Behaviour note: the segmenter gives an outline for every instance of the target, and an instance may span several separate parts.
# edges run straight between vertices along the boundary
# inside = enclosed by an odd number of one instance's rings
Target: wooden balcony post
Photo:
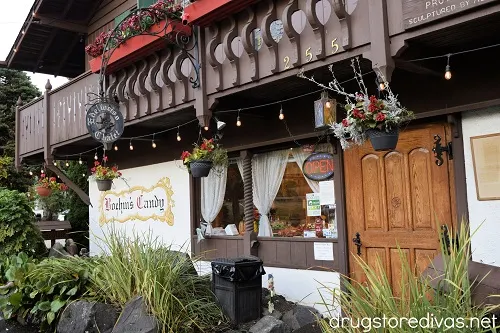
[[[51,152],[50,132],[51,123],[50,114],[50,94],[49,94],[52,89],[52,86],[49,79],[45,86],[43,105],[44,109],[44,125],[45,127],[43,147],[44,147],[44,157],[45,163],[49,164],[53,164],[52,150]]]
[[[14,159],[15,168],[18,169],[20,168],[20,144],[21,135],[20,130],[21,130],[20,121],[20,108],[22,105],[22,100],[20,95],[19,97],[16,104],[15,113],[15,161]]]
[[[195,102],[196,116],[198,119],[201,127],[209,127],[212,114],[211,108],[209,108],[206,87],[206,76],[207,74],[205,70],[206,63],[205,40],[205,33],[204,29],[196,28],[199,37],[198,42],[199,53],[198,54],[198,64],[194,64],[199,66],[199,76],[200,86],[194,90]]]
[[[253,196],[252,166],[252,153],[246,150],[241,152],[241,157],[243,161],[243,171],[244,193],[244,212],[245,230],[243,248],[244,255],[251,255],[258,256],[258,246],[257,235],[254,231],[254,219]]]
[[[390,48],[390,40],[388,27],[387,6],[386,0],[369,0],[369,12],[370,34],[371,41],[370,50],[370,58],[372,62],[372,68],[380,70],[381,74],[383,75],[386,82],[390,82],[393,71],[395,67],[394,61],[392,58]]]

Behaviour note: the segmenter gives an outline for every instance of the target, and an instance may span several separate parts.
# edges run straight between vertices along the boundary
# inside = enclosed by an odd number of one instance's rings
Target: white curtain
[[[222,207],[224,201],[227,177],[227,167],[219,167],[221,166],[212,168],[212,169],[207,177],[202,178],[201,183],[201,211],[203,219],[207,222],[207,228],[206,232],[209,236],[211,233],[211,222],[214,221]]]
[[[240,173],[241,177],[244,183],[244,180],[245,182],[243,175],[243,160],[244,159],[240,158],[235,162],[237,162],[237,166]]]
[[[296,162],[302,172],[303,164],[305,160],[312,152],[304,152],[303,147],[297,147],[292,150],[292,153]],[[315,193],[320,193],[319,186],[319,182],[310,179],[304,176],[304,177],[311,189]],[[317,146],[315,151],[320,152],[327,152],[332,153],[333,149],[331,144],[325,143],[326,144],[321,144]]]
[[[268,214],[281,184],[287,163],[290,150],[283,150],[253,156],[252,163],[253,197],[253,202],[261,215],[259,223],[259,232],[258,236],[271,237],[273,236],[272,229],[268,218]]]

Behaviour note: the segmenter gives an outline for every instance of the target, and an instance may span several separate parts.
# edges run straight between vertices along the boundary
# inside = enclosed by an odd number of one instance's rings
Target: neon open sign
[[[333,155],[329,153],[320,152],[322,153],[315,153],[311,155],[306,158],[303,164],[303,172],[306,177],[312,180],[319,181],[330,179],[334,174],[334,168]]]

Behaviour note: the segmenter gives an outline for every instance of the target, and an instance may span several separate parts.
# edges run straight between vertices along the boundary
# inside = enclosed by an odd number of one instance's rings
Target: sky
[[[36,0],[20,0],[10,1],[2,0],[2,10],[0,10],[0,60],[4,61],[7,57],[12,47],[33,4]],[[38,74],[30,72],[25,72],[30,76],[33,83],[43,92],[47,79],[50,79],[51,84],[54,89],[68,81],[68,79],[60,76],[56,78],[52,75]]]

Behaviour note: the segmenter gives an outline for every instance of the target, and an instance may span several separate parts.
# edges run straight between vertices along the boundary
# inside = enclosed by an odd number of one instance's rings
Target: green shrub
[[[205,333],[214,327],[225,324],[225,319],[220,309],[215,302],[215,298],[211,290],[209,277],[197,275],[190,260],[178,252],[171,251],[171,247],[166,246],[150,234],[143,237],[136,236],[131,239],[126,236],[124,232],[118,232],[111,230],[108,236],[103,239],[103,243],[106,247],[107,255],[103,256],[91,277],[93,286],[97,288],[94,292],[103,296],[117,306],[122,306],[137,295],[143,296],[150,311],[159,321],[162,326],[162,332],[175,333],[191,333],[194,329]]]
[[[340,303],[346,318],[350,318],[355,325],[360,324],[359,328],[353,327],[347,324],[339,328],[332,328],[328,321],[320,320],[323,333],[342,332],[387,332],[391,333],[416,332],[446,332],[444,324],[441,328],[424,328],[405,326],[407,322],[403,321],[404,326],[393,328],[389,326],[378,328],[373,326],[368,330],[370,324],[367,319],[363,323],[362,318],[417,318],[423,318],[429,316],[434,319],[436,323],[445,323],[446,318],[464,318],[467,325],[467,318],[486,318],[488,314],[499,310],[500,306],[488,306],[480,307],[473,304],[471,295],[475,283],[480,281],[469,281],[468,268],[470,257],[471,235],[463,222],[457,241],[450,246],[450,253],[441,241],[444,271],[435,281],[438,286],[433,289],[430,278],[416,278],[406,255],[398,248],[402,271],[400,284],[401,290],[400,295],[395,295],[392,286],[384,268],[379,260],[375,266],[371,267],[360,258],[356,257],[366,276],[365,284],[343,277],[344,290],[336,290],[323,286],[333,295],[337,295],[337,304]],[[459,332],[490,332],[490,330],[478,328],[477,322],[471,323],[477,326],[459,328]],[[446,330],[453,333],[457,328]],[[335,318],[333,327],[338,325]],[[497,332],[494,328],[491,332]]]
[[[15,255],[20,252],[24,252],[30,256],[40,256],[46,254],[47,250],[42,236],[40,232],[34,224],[34,213],[25,194],[1,188],[0,191],[0,258]]]
[[[89,274],[95,265],[95,261],[91,259],[82,259],[77,257],[53,258],[46,259],[36,264],[26,254],[22,253],[17,256],[13,256],[1,264],[4,272],[4,282],[13,282],[14,284],[8,291],[9,295],[5,298],[0,298],[0,309],[6,319],[17,316],[29,321],[40,322],[42,331],[46,332],[54,328],[58,316],[62,309],[73,300],[84,298],[91,298],[95,296],[89,289]]]

